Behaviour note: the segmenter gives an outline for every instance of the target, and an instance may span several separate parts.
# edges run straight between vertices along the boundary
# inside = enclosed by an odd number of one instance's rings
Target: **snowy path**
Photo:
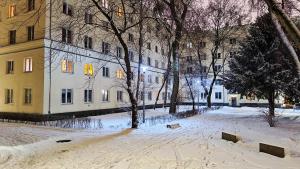
[[[25,146],[5,147],[0,147],[0,168],[11,169],[25,168],[31,169],[35,168],[44,169],[83,169],[87,168],[92,169],[179,169],[230,169],[299,169],[300,163],[300,131],[296,128],[270,128],[257,116],[230,115],[215,111],[203,115],[177,121],[182,127],[174,130],[168,129],[163,125],[158,125],[151,127],[144,126],[137,130],[126,129],[122,128],[118,129],[105,129],[91,132],[85,131],[81,131],[70,133]],[[287,157],[282,159],[258,152],[258,143],[261,141],[287,147]],[[242,136],[243,140],[235,144],[221,140],[220,135],[223,130],[234,133]],[[73,141],[69,143],[58,144],[54,141],[58,139],[72,139]],[[231,111],[231,109],[224,109],[218,111]]]

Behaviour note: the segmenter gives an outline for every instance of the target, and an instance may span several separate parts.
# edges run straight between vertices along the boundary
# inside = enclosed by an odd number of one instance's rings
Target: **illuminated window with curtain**
[[[92,64],[85,64],[84,67],[84,74],[88,76],[93,76],[94,74],[94,69]]]
[[[63,73],[74,73],[74,62],[73,61],[64,59],[64,60],[61,61],[61,69]]]
[[[117,8],[116,15],[119,17],[123,16],[123,12],[122,8],[118,6]]]
[[[32,58],[25,58],[24,61],[24,71],[25,73],[32,72]]]
[[[118,79],[124,79],[125,76],[123,70],[119,69],[121,70],[117,70],[116,73],[117,80]]]
[[[16,16],[16,5],[12,4],[14,5],[9,5],[9,6],[8,9],[9,7],[8,12],[8,17],[10,18]]]

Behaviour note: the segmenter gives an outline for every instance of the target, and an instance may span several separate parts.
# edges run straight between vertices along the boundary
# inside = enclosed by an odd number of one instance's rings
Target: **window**
[[[63,13],[67,15],[72,16],[73,14],[73,7],[69,4],[66,2],[66,0],[63,2]]]
[[[162,92],[162,100],[165,100],[166,93],[164,92]]]
[[[206,42],[201,41],[200,43],[199,41],[199,48],[205,48],[206,46]]]
[[[220,59],[221,59],[221,53],[218,53],[217,58]]]
[[[93,47],[93,39],[91,37],[85,36],[84,39],[84,47],[87,49],[92,49]]]
[[[118,79],[124,79],[125,75],[123,70],[119,69],[121,70],[117,70],[116,73],[117,80]]]
[[[123,102],[123,91],[117,91],[117,101],[119,102]]]
[[[27,28],[27,38],[28,36],[27,40],[30,41],[34,40],[34,31],[35,33],[34,29],[35,31],[34,26],[30,26],[28,27]]]
[[[128,41],[130,42],[134,42],[134,35],[130,33],[128,35]]]
[[[102,26],[105,31],[108,31],[109,29],[109,22],[105,21],[100,21],[102,22]]]
[[[9,7],[8,12],[8,17],[10,18],[16,16],[16,5],[12,4],[14,5],[9,5],[9,6],[8,9]]]
[[[104,102],[108,102],[109,100],[109,91],[107,90],[102,90],[102,101]]]
[[[10,31],[9,32],[9,43],[11,44],[15,44],[16,42],[16,30],[12,30]]]
[[[84,74],[88,76],[93,76],[94,75],[94,71],[93,66],[92,64],[85,64],[84,67]]]
[[[102,53],[107,54],[111,53],[110,52],[110,44],[106,42],[102,42]]]
[[[192,63],[193,59],[192,56],[187,56],[186,60],[187,60],[188,63]]]
[[[61,61],[61,71],[64,73],[74,73],[74,62],[73,61],[64,59],[64,60]]]
[[[123,11],[122,7],[117,6],[119,7],[117,7],[116,15],[119,17],[123,16]]]
[[[7,61],[6,66],[7,66],[6,69],[6,73],[9,74],[13,74],[14,72],[14,61]]]
[[[152,81],[152,76],[150,75],[148,75],[148,83],[150,83],[151,85]]]
[[[171,93],[169,91],[167,94],[167,99],[170,100],[171,98]]]
[[[117,58],[123,58],[123,49],[121,47],[117,47],[116,51],[117,49]]]
[[[220,92],[215,92],[215,99],[220,99],[218,100],[222,99],[222,93]]]
[[[101,6],[107,9],[108,9],[109,6],[108,1],[109,0],[101,0]]]
[[[187,69],[186,73],[188,74],[192,74],[193,72],[193,67],[187,67]]]
[[[155,60],[155,68],[158,68],[159,67],[159,63],[158,60]]]
[[[69,43],[67,44],[72,44],[72,38],[73,40],[72,35],[72,31],[68,29],[64,28],[62,28],[62,42]]]
[[[158,53],[158,46],[155,46],[155,52]]]
[[[92,24],[93,22],[93,16],[90,11],[91,10],[87,10],[85,13],[85,23],[88,24]]]
[[[128,51],[130,61],[134,61],[134,55],[133,51]]]
[[[161,52],[162,53],[160,54],[165,55],[164,49],[162,47]]]
[[[147,65],[151,66],[151,58],[149,57],[147,57]]]
[[[162,62],[161,64],[161,68],[164,69],[165,69],[165,62]]]
[[[207,57],[206,53],[202,53],[201,55],[200,53],[200,59],[202,60],[206,60],[207,58]]]
[[[92,94],[93,96],[93,91],[91,89],[87,89],[85,90],[84,91],[84,102],[87,103],[92,103],[93,99],[92,101],[93,97]]]
[[[207,66],[202,66],[200,70],[200,73],[206,73],[207,71]]]
[[[191,49],[192,47],[193,49],[193,45],[190,41],[188,44],[187,42],[187,48]]]
[[[223,85],[223,81],[221,79],[217,79],[215,82],[215,85]]]
[[[32,102],[32,89],[28,88],[25,88],[24,91],[24,104],[31,104]]]
[[[73,102],[73,89],[62,89],[61,98],[61,103],[64,104],[72,104]]]
[[[237,39],[233,38],[231,39],[230,40],[230,44],[235,45],[236,44],[236,40]]]
[[[148,100],[152,101],[150,100],[152,100],[152,92],[150,90],[148,93]]]
[[[103,67],[102,69],[102,73],[103,77],[110,77],[110,75],[109,68],[107,67]]]
[[[214,68],[216,72],[218,72],[222,70],[222,66],[220,65],[215,65]]]
[[[35,0],[28,0],[28,11],[31,11],[35,9]]]
[[[5,104],[12,104],[13,102],[13,89],[5,89]]]
[[[151,50],[151,43],[149,41],[147,44],[147,49]]]
[[[159,77],[157,75],[155,78],[155,81],[158,85],[159,83]]]
[[[24,72],[32,72],[32,58],[25,58],[24,61]]]

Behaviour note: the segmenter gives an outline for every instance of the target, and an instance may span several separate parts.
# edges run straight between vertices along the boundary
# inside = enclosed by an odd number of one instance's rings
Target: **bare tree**
[[[179,74],[179,53],[180,43],[182,39],[184,31],[184,27],[186,19],[188,12],[191,7],[193,1],[191,0],[164,0],[160,1],[156,1],[155,11],[158,15],[158,19],[164,23],[170,25],[169,27],[173,36],[171,48],[172,50],[172,65],[173,85],[169,113],[176,113],[176,109],[179,87],[179,83],[180,79]],[[172,25],[169,24],[172,23]]]

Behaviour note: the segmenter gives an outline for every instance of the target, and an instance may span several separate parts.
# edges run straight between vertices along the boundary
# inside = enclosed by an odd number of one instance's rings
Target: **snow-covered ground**
[[[219,110],[211,111],[204,114],[186,119],[177,120],[169,123],[178,123],[182,126],[177,129],[167,129],[166,124],[148,125],[143,125],[137,130],[127,129],[130,119],[128,113],[124,113],[94,117],[102,119],[103,129],[95,130],[56,129],[52,128],[31,126],[19,124],[0,123],[0,168],[15,169],[21,168],[58,169],[62,168],[79,169],[109,169],[172,169],[176,168],[199,169],[209,169],[213,168],[224,169],[300,169],[300,111],[277,109],[280,114],[278,128],[269,128],[267,123],[263,119],[259,108],[238,108],[224,107]],[[258,142],[261,142],[286,147],[286,157],[282,159],[266,154],[258,152]],[[235,144],[220,139],[222,130],[228,132],[239,135],[243,140]],[[145,112],[148,117],[167,114],[167,110],[160,109]],[[55,143],[61,139],[71,139],[70,143]]]

